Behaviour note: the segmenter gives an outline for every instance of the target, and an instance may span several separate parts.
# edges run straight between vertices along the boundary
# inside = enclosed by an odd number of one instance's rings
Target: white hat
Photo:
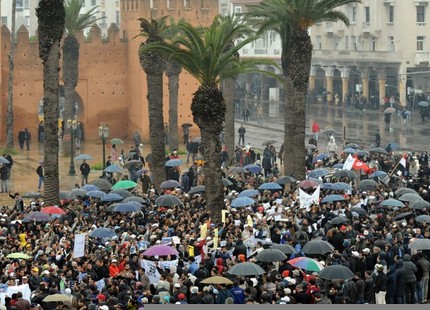
[[[113,263],[117,262],[117,259],[112,259],[111,263],[112,262]]]
[[[194,286],[190,288],[190,292],[193,294],[197,294],[199,290],[199,288],[195,286]]]
[[[181,288],[181,287],[180,283],[175,283],[174,286],[176,288]]]
[[[369,253],[370,253],[370,249],[368,248],[366,248],[362,250],[362,252]]]
[[[109,307],[106,305],[101,305],[103,306],[99,306],[98,309],[101,310],[109,310]]]
[[[358,257],[359,255],[360,254],[356,251],[353,251],[351,252],[353,256]]]
[[[70,288],[66,288],[65,290],[65,294],[69,294],[70,296],[71,292],[71,289]]]

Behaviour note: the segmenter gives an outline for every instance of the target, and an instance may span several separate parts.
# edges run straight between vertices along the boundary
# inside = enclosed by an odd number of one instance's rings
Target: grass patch
[[[90,166],[92,170],[103,170],[103,163],[94,163],[96,164],[90,165]]]
[[[19,151],[17,149],[13,148],[6,147],[4,148],[0,148],[0,151],[1,155],[6,154],[14,155],[18,155],[19,153]]]

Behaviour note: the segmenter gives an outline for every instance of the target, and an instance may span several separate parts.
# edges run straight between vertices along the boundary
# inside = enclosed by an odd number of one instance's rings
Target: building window
[[[234,13],[236,14],[240,14],[242,11],[242,7],[240,6],[235,6],[234,9]]]
[[[370,23],[370,7],[367,6],[363,9],[365,9],[365,21],[366,23]]]
[[[357,37],[355,36],[351,36],[352,49],[355,50],[357,50]]]
[[[116,13],[116,25],[120,25],[120,11],[116,11],[115,15]]]
[[[394,23],[394,6],[388,6],[388,22],[390,23]]]
[[[349,50],[349,36],[345,36],[345,50]]]
[[[27,27],[30,26],[30,16],[25,16],[25,24]]]
[[[19,12],[23,11],[24,7],[23,4],[23,0],[16,0],[16,11]]]
[[[323,36],[320,35],[316,36],[316,49],[317,49],[321,50],[322,48],[322,37]]]
[[[352,7],[351,20],[352,23],[356,23],[357,17],[357,9],[354,5],[354,7]]]
[[[388,49],[389,51],[393,51],[395,50],[394,37],[395,36],[389,36],[388,39]]]
[[[191,8],[190,0],[184,0],[184,8]]]
[[[167,0],[167,8],[170,9],[175,9],[175,0]]]
[[[96,6],[97,4],[97,0],[91,0],[91,6]]]
[[[371,51],[376,51],[376,40],[377,40],[374,36],[371,40]]]
[[[29,9],[29,0],[24,0],[24,9]]]
[[[208,7],[208,5],[207,0],[201,0],[202,9],[207,9]]]
[[[424,43],[425,37],[423,36],[417,36],[417,51],[424,51]]]
[[[416,7],[417,13],[417,23],[425,23],[425,6],[418,6]]]
[[[8,16],[2,16],[1,19],[1,24],[3,25],[7,25],[8,18],[6,17]]]

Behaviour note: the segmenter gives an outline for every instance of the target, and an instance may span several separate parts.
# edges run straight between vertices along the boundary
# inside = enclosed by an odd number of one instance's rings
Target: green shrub
[[[103,170],[103,163],[97,163],[90,165],[91,169],[94,170]]]
[[[4,148],[0,148],[0,153],[1,153],[0,155],[7,154],[14,155],[18,155],[19,153],[20,152],[16,149],[14,148],[10,148],[6,147]]]

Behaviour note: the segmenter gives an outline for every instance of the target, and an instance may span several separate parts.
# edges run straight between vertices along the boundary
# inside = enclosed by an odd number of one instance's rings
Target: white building
[[[82,14],[98,5],[98,13],[94,16],[94,20],[101,17],[106,17],[105,19],[99,20],[97,22],[103,33],[106,36],[107,30],[111,23],[116,23],[119,28],[120,22],[120,0],[85,0],[85,4],[82,10]],[[23,24],[27,27],[30,36],[35,36],[37,29],[37,17],[35,11],[40,0],[16,0],[16,30]],[[1,23],[11,29],[12,4],[12,0],[1,0]]]

